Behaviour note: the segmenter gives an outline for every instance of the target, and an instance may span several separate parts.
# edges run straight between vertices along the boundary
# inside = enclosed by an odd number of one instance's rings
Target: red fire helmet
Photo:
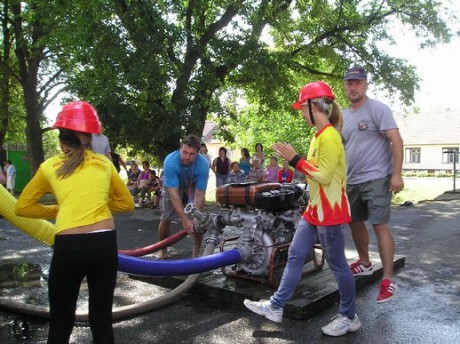
[[[294,109],[301,110],[301,105],[310,100],[318,98],[329,98],[333,100],[335,99],[335,95],[332,93],[332,89],[327,83],[320,81],[315,81],[305,85],[301,88],[297,102],[291,105]]]
[[[98,117],[97,111],[90,103],[83,101],[76,101],[65,104],[57,116],[56,121],[52,128],[63,128],[85,133],[102,133],[102,125]]]

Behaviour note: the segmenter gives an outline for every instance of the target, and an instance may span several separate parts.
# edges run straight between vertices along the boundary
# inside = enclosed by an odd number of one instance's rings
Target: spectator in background
[[[289,161],[287,160],[283,160],[283,168],[278,171],[278,175],[277,182],[280,183],[291,183],[293,179],[293,172],[291,168],[290,170]]]
[[[6,160],[6,178],[7,176],[6,186],[7,190],[14,196],[15,190],[16,168],[15,167],[12,163],[10,159]]]
[[[134,166],[137,167],[138,167],[138,165],[136,161],[135,160],[131,160],[129,164],[130,168],[129,167],[128,173],[131,173]]]
[[[300,184],[306,184],[307,182],[306,175],[304,174],[300,171],[296,169],[295,169],[293,173],[293,183]],[[305,155],[301,155],[301,159],[302,157],[305,161],[306,160],[306,156]]]
[[[108,138],[102,132],[97,134],[92,134],[91,148],[94,152],[105,155],[106,156],[111,160],[112,159],[111,154],[111,150]]]
[[[150,208],[155,209],[159,208],[160,203],[161,191],[161,183],[160,179],[156,174],[155,170],[152,170],[153,177],[150,188],[149,189],[149,193],[151,194],[152,200],[152,204]]]
[[[214,173],[215,173],[216,177],[216,187],[223,185],[228,183],[228,178],[230,170],[231,161],[227,156],[227,149],[224,147],[219,147],[219,155],[213,162],[211,168]]]
[[[128,170],[126,165],[124,161],[120,155],[114,151],[112,152],[111,153],[111,158],[114,165],[118,173],[120,173],[121,167],[120,169],[120,165],[124,167],[125,170],[128,174]]]
[[[209,164],[209,168],[212,165],[210,156],[208,154],[208,150],[206,145],[203,141],[201,144],[200,153],[201,154],[205,157]]]
[[[0,163],[0,184],[6,188],[6,173],[4,171],[3,163]]]
[[[241,151],[241,155],[242,157],[240,158],[239,165],[240,169],[244,172],[246,176],[249,174],[249,171],[251,167],[251,163],[249,151],[247,148],[242,148]]]
[[[255,146],[255,153],[253,159],[258,159],[260,168],[263,169],[265,168],[265,156],[263,152],[263,146],[261,143],[257,143]]]
[[[271,156],[270,159],[269,165],[267,166],[265,170],[264,181],[267,182],[276,182],[278,178],[278,173],[280,169],[280,167],[278,164],[278,160],[276,156]]]
[[[240,170],[239,163],[235,161],[231,163],[231,170],[229,174],[228,184],[229,183],[238,183],[243,182],[247,179],[246,178],[244,171]]]
[[[137,194],[140,193],[140,197],[136,203],[136,208],[142,207],[147,201],[146,196],[150,197],[149,190],[152,184],[154,178],[154,174],[150,168],[150,164],[146,161],[142,161],[143,171],[141,171],[137,180],[137,184],[133,191],[133,195],[136,199]]]
[[[131,161],[131,166],[129,170],[128,171],[128,176],[127,185],[130,192],[132,195],[134,191],[134,189],[137,185],[137,181],[141,172],[136,162],[134,161],[135,160]]]
[[[264,178],[264,169],[260,168],[260,161],[257,159],[253,159],[252,167],[249,172],[248,176],[246,176],[246,181],[253,182],[262,182]]]

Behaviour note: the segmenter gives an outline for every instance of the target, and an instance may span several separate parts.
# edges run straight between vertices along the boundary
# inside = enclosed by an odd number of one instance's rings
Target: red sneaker
[[[377,298],[377,303],[381,303],[386,302],[392,299],[397,289],[397,285],[393,280],[393,282],[388,279],[384,279],[381,283],[380,290],[379,294]]]
[[[359,260],[349,266],[353,276],[365,276],[372,275],[373,273],[372,263],[369,263],[367,266],[363,265]]]

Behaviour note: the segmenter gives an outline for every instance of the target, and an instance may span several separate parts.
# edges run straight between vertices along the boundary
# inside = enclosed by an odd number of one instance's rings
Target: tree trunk
[[[41,115],[38,108],[39,101],[38,98],[39,97],[35,86],[30,85],[24,90],[24,94],[26,109],[26,131],[28,151],[30,162],[31,175],[33,175],[44,160],[44,153],[42,141],[42,129],[40,123],[40,119]]]
[[[8,1],[5,1],[2,10],[3,13],[1,21],[2,29],[2,40],[3,38],[0,66],[0,163],[4,162],[6,158],[6,153],[3,147],[9,122],[9,111],[10,91],[9,82],[10,76],[8,68],[10,62],[11,42],[10,31],[8,22],[9,18],[8,7]]]

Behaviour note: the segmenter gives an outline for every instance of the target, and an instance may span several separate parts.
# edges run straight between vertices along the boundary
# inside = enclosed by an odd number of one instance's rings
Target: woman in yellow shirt
[[[94,152],[90,149],[92,133],[101,133],[101,125],[95,108],[89,103],[80,101],[66,104],[58,115],[53,128],[59,129],[59,141],[62,152],[42,163],[32,180],[27,184],[19,198],[15,209],[18,216],[47,219],[55,219],[55,231],[54,250],[49,273],[50,324],[48,338],[48,343],[68,343],[73,328],[76,306],[80,285],[86,275],[89,295],[89,321],[94,343],[113,343],[112,306],[117,273],[118,261],[116,233],[112,212],[134,211],[134,203],[129,191],[110,160],[105,156]],[[56,197],[57,205],[44,205],[38,202],[43,195],[51,192]]]
[[[273,149],[277,155],[289,161],[290,165],[306,175],[310,189],[310,198],[308,206],[298,224],[288,252],[288,260],[278,291],[268,300],[255,301],[245,300],[244,304],[252,311],[276,322],[282,322],[283,307],[292,296],[301,276],[306,257],[310,255],[318,236],[328,264],[338,283],[340,298],[339,311],[330,324],[321,328],[323,333],[332,336],[339,336],[359,330],[361,323],[355,312],[355,282],[348,265],[345,255],[344,225],[351,220],[348,200],[346,192],[346,171],[345,152],[340,133],[342,122],[342,114],[329,85],[319,80],[305,85],[300,91],[298,102],[292,105],[295,109],[300,110],[308,125],[316,127],[317,131],[311,142],[306,160],[296,153],[291,145],[284,143],[274,144]]]

